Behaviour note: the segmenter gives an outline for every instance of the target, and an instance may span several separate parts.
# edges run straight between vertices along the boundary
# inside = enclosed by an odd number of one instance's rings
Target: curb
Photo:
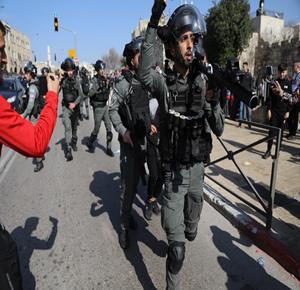
[[[243,212],[218,192],[207,184],[205,182],[204,189],[204,197],[206,201],[225,217],[240,231],[253,241],[253,243],[273,258],[289,272],[299,279],[300,279],[300,263],[278,237],[277,237],[271,232],[266,230],[263,226]]]
[[[8,149],[8,150],[4,157],[0,159],[0,178],[1,176],[5,171],[8,165],[11,160],[16,154],[16,152],[10,149]]]

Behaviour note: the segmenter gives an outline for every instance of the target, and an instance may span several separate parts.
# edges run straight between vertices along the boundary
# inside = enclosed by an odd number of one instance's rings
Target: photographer
[[[280,95],[280,91],[283,90],[284,92],[291,93],[291,84],[287,77],[287,66],[281,63],[278,67],[278,76],[274,83],[272,81],[270,88],[271,88],[269,96],[267,98],[267,116],[269,123],[271,126],[283,129],[285,122],[289,115],[289,105],[284,101]],[[273,142],[273,138],[268,141],[267,150],[263,156],[263,159],[266,159],[271,156],[271,150]],[[277,132],[273,129],[269,129],[269,137],[274,136]],[[281,146],[282,138],[283,134],[282,133],[280,143],[280,148]]]
[[[19,115],[4,98],[0,97],[0,157],[1,153],[2,144],[6,145],[19,153],[28,157],[42,157],[46,150],[56,123],[59,81],[55,79],[53,75],[47,77],[48,85],[48,92],[46,96],[45,105],[42,111],[38,122],[34,125],[30,122]],[[0,290],[13,289],[22,289],[22,284],[16,245],[2,225],[0,224]],[[6,67],[7,59],[5,51],[5,38],[6,28],[0,20],[0,83],[2,83],[2,77]]]

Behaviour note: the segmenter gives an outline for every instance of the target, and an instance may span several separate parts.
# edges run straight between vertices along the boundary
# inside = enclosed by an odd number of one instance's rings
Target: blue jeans
[[[240,101],[239,119],[241,121],[245,120],[251,122],[252,120],[252,112],[250,108],[245,104],[243,103],[245,102]]]

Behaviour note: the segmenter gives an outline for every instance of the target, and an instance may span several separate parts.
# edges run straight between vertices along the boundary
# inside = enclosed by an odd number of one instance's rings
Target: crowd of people
[[[95,74],[91,79],[85,68],[77,69],[73,60],[69,58],[65,59],[58,74],[52,74],[48,68],[42,68],[42,78],[37,81],[37,69],[30,61],[24,68],[27,89],[24,110],[21,115],[14,111],[6,101],[0,97],[0,146],[4,144],[24,155],[36,158],[35,173],[43,168],[44,155],[54,128],[57,114],[58,94],[61,90],[63,121],[65,132],[65,157],[68,162],[73,161],[73,155],[77,150],[77,129],[80,120],[90,118],[90,105],[93,109],[94,127],[86,144],[91,153],[95,153],[95,144],[103,119],[106,129],[106,154],[113,157],[111,146],[113,137],[112,125],[119,135],[120,153],[121,190],[119,242],[121,248],[125,250],[130,247],[130,230],[136,229],[137,224],[132,215],[132,208],[139,181],[144,179],[145,171],[143,163],[147,162],[149,172],[147,196],[144,211],[145,218],[150,221],[153,214],[161,214],[161,220],[168,242],[166,265],[166,281],[167,289],[180,289],[180,272],[185,258],[186,242],[195,240],[203,204],[204,164],[208,162],[212,147],[212,133],[220,137],[224,128],[224,114],[220,102],[221,91],[209,84],[208,78],[199,68],[199,64],[208,66],[207,62],[195,57],[194,48],[199,45],[206,31],[204,19],[195,6],[186,4],[179,7],[175,10],[164,27],[157,25],[166,6],[166,0],[155,0],[145,37],[137,37],[125,45],[123,55],[126,61],[126,65],[121,74],[107,77],[103,60],[97,60],[94,65]],[[268,118],[272,126],[281,127],[287,118],[294,118],[289,121],[292,129],[289,135],[290,140],[296,133],[295,118],[299,111],[298,101],[300,84],[300,64],[295,62],[292,84],[286,78],[286,67],[282,63],[278,68],[278,78],[272,84],[267,100]],[[7,231],[1,226],[0,233],[0,289],[8,289],[12,283],[14,289],[22,289],[16,248]],[[166,57],[173,63],[166,62],[165,70],[156,68],[153,62],[157,34],[164,44]],[[249,72],[248,62],[243,62],[244,76],[241,84],[249,91],[253,88],[253,79]],[[6,58],[4,44],[5,27],[0,21],[0,39],[1,69],[5,68]],[[244,101],[239,104],[239,119],[251,121],[251,110]],[[228,110],[231,100],[228,91],[224,109]],[[35,126],[26,118],[32,115],[36,118]],[[269,157],[272,144],[270,140],[265,158]],[[9,253],[6,260],[1,258],[4,251]],[[14,266],[5,262],[10,259],[14,259]],[[157,201],[161,195],[161,210]]]

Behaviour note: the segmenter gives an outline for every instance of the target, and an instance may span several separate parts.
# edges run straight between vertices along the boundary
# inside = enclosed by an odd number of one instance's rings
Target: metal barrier
[[[244,121],[239,121],[238,122],[250,125],[254,127],[265,129],[272,129],[275,134],[273,135],[269,135],[235,151],[228,150],[226,146],[219,136],[218,139],[223,147],[227,154],[222,157],[208,163],[204,166],[207,167],[213,165],[226,159],[228,159],[232,161],[250,188],[252,192],[258,201],[261,205],[263,209],[258,208],[258,207],[239,195],[228,188],[212,177],[207,174],[205,176],[246,204],[250,207],[266,217],[266,229],[270,231],[272,224],[272,220],[274,203],[275,193],[275,188],[277,176],[277,171],[280,148],[280,143],[282,132],[281,128],[274,127],[272,126],[259,123]],[[270,187],[268,199],[266,204],[259,194],[256,188],[244,173],[237,163],[235,159],[236,155],[270,139],[276,139],[275,153],[272,157],[272,169],[270,183]]]

